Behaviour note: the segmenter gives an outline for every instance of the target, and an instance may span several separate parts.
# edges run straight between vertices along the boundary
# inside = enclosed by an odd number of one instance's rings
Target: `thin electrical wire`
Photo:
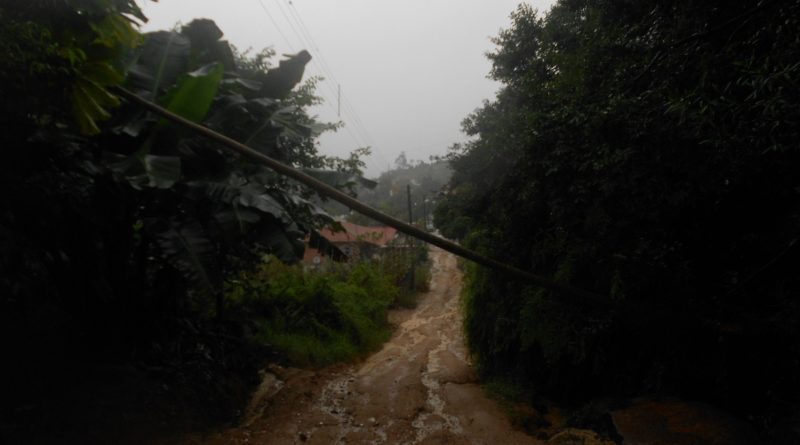
[[[372,141],[373,139],[370,134],[367,130],[360,117],[356,111],[354,107],[344,95],[342,98],[342,103],[347,111],[348,109],[350,114],[351,114],[358,125],[363,131],[368,140]]]
[[[285,10],[281,4],[280,0],[274,0],[281,14],[288,24],[290,29],[301,45],[313,50],[316,57],[312,58],[312,62],[319,68],[325,78],[329,78],[335,81],[335,77],[304,21],[292,4],[288,2]],[[329,84],[323,81],[322,83],[340,102],[344,107],[345,116],[344,127],[358,147],[370,147],[372,153],[377,154],[385,164],[386,159],[382,152],[377,146],[350,102]],[[258,0],[265,12],[284,38],[292,51],[294,51],[288,39],[262,2]],[[337,111],[337,116],[340,110],[333,107],[333,103],[326,95],[319,91],[326,103]],[[381,171],[380,166],[372,165],[376,170]],[[376,163],[369,156],[367,162]],[[348,127],[348,122],[353,125]]]
[[[294,6],[292,2],[287,0],[287,8],[295,19],[304,35],[309,43],[309,47],[313,48],[313,49],[318,56],[321,69],[325,71],[329,74],[332,81],[338,84],[340,83],[335,77],[327,61],[312,35],[311,35],[310,31],[300,15],[299,11]]]
[[[367,143],[364,139],[360,137],[345,123],[343,127],[345,131],[351,138],[355,144],[357,148],[367,147],[371,148],[369,143]],[[332,102],[328,98],[322,91],[316,92],[324,99],[323,102],[331,108],[334,112],[337,111]],[[381,168],[372,157],[367,157],[365,162],[369,163],[371,167],[377,171],[381,171]]]
[[[358,135],[353,133],[349,126],[347,126],[345,121],[344,129],[345,128],[349,134],[350,133],[356,143],[357,147],[361,147],[370,146],[366,139]],[[318,94],[323,98],[323,102],[330,107],[335,113],[337,110],[333,103],[324,92],[318,90],[316,94]]]
[[[355,144],[356,148],[370,147],[370,144],[353,132],[349,126],[345,124],[343,127]],[[321,91],[317,91],[315,94],[319,94],[323,98],[323,102],[331,108],[335,112],[337,111],[333,104],[325,94]],[[377,171],[381,171],[380,169],[380,165],[375,162],[371,157],[367,157],[365,162],[369,163],[371,167]]]
[[[327,87],[329,92],[339,98],[339,102],[343,105],[345,109],[341,110],[333,106],[333,102],[331,102],[331,106],[339,115],[339,111],[342,111],[345,116],[345,122],[349,121],[351,123],[354,130],[366,144],[371,147],[375,147],[374,141],[365,130],[362,123],[360,124],[356,116],[346,104],[343,100],[343,96],[340,95],[338,90],[334,90],[332,85],[323,83]]]
[[[291,30],[301,43],[303,46],[307,46],[293,24],[284,10],[280,0],[274,0],[274,2],[277,6],[281,14],[291,29]]]
[[[283,32],[280,27],[275,20],[272,15],[267,9],[265,5],[263,4],[262,0],[256,0],[275,28],[279,33],[291,51],[295,51],[289,40]]]
[[[342,85],[341,84],[331,70],[326,58],[317,44],[304,20],[297,9],[290,0],[285,0],[287,4],[287,9],[298,25],[301,31],[295,35],[303,34],[305,38],[307,46],[316,52],[317,59],[314,59],[317,65],[325,75],[338,85]],[[344,105],[345,112],[351,116],[355,128],[383,160],[386,161],[385,158],[361,119],[355,108],[343,94],[340,98],[341,105]]]
[[[294,47],[273,16],[266,7],[262,0],[256,0],[261,7],[261,8],[285,42],[291,51],[294,52]],[[366,147],[371,145],[367,139],[358,136],[345,124],[345,129],[357,147]],[[298,36],[297,30],[294,27],[281,7],[279,2],[278,6],[285,20],[286,19],[296,36]],[[321,95],[325,103],[332,107],[332,101],[321,91],[316,92]],[[379,171],[380,167],[370,158],[367,158],[367,162],[370,162],[372,167]],[[300,40],[302,45],[305,45],[302,38]]]
[[[383,164],[387,161],[382,152],[377,147],[370,135],[367,133],[365,128],[354,114],[352,107],[342,103],[346,107],[342,110],[343,117],[340,116],[346,130],[356,141],[359,147],[369,147],[372,153],[377,154]],[[320,95],[326,100],[326,104],[338,115],[340,111],[334,105],[335,101],[331,101],[320,89]],[[333,86],[326,82],[322,82],[323,88],[327,90],[330,94],[338,96],[338,91],[334,90]],[[373,165],[377,172],[383,169],[378,165]],[[316,65],[323,73],[323,78],[325,73],[320,65]],[[368,159],[370,163],[375,163],[370,156]]]

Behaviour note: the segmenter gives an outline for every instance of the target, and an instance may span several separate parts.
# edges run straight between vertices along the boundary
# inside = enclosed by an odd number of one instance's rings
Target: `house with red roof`
[[[350,222],[343,221],[339,223],[341,230],[336,227],[328,226],[319,231],[319,235],[324,238],[344,255],[348,261],[356,261],[361,259],[372,258],[380,254],[382,250],[392,246],[398,237],[398,232],[395,228],[384,226],[371,227],[358,225]],[[334,255],[326,254],[321,249],[312,247],[307,239],[307,245],[303,260],[304,263],[315,266],[319,266]]]

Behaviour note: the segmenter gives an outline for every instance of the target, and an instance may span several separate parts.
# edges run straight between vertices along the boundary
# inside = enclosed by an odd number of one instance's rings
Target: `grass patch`
[[[399,293],[393,305],[394,307],[411,308],[416,307],[419,295],[429,290],[431,275],[431,262],[428,257],[428,251],[427,246],[417,246],[410,249],[405,248],[387,252],[377,261],[378,266],[398,287]]]
[[[276,261],[268,261],[256,271],[242,275],[228,286],[227,299],[230,309],[250,321],[254,341],[271,349],[294,365],[307,366],[321,366],[340,361],[352,360],[375,350],[390,337],[390,327],[387,320],[387,311],[398,299],[400,290],[377,264],[365,263],[336,267],[324,272],[305,272],[301,266],[289,266]]]

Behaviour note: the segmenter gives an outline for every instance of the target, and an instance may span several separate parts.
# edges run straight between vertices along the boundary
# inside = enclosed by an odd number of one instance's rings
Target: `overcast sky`
[[[315,57],[306,69],[306,75],[323,75],[326,79],[318,90],[327,103],[310,111],[324,121],[342,120],[347,128],[321,138],[321,151],[326,154],[344,156],[356,147],[370,145],[373,155],[366,160],[368,176],[376,176],[405,151],[409,159],[427,160],[430,155],[444,154],[449,145],[466,139],[460,128],[460,122],[486,99],[492,99],[499,85],[486,78],[491,66],[484,54],[495,47],[489,39],[510,26],[509,14],[518,6],[519,0],[161,0],[157,3],[140,1],[150,21],[143,31],[171,28],[178,22],[187,23],[194,18],[212,18],[225,34],[225,38],[240,49],[273,47],[280,55],[306,49]],[[528,0],[543,13],[549,9],[554,0]],[[337,118],[337,83],[341,85],[341,118]]]

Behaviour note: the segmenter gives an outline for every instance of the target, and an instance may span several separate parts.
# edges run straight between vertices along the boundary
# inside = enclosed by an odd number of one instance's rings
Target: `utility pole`
[[[423,225],[422,229],[427,231],[428,215],[427,207],[426,202],[426,197],[424,193],[422,195],[422,207],[423,221]]]
[[[408,222],[413,225],[412,205],[411,200],[411,187],[409,183],[407,186],[407,196],[408,218]]]
[[[415,284],[416,253],[412,237],[407,237],[407,241],[409,252],[411,256],[411,260],[410,269],[408,272],[408,289],[413,292]],[[407,198],[408,216],[409,224],[413,226],[413,219],[411,197],[411,185],[407,183]]]

